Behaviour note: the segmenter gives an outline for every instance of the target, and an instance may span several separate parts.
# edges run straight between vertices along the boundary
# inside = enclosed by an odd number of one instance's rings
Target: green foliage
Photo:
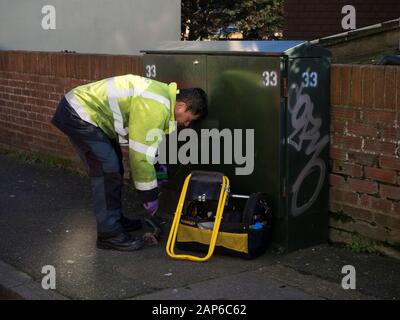
[[[35,154],[26,153],[18,151],[17,151],[11,155],[18,160],[18,161],[26,163],[35,163],[39,162],[39,156]]]
[[[351,217],[347,215],[342,212],[330,212],[330,216],[333,220],[342,222],[343,223],[354,222],[354,219]]]
[[[240,1],[237,5],[235,16],[237,20],[236,24],[239,30],[243,33],[244,39],[252,39],[256,40],[267,39],[276,39],[275,33],[282,33],[283,13],[282,4],[283,2],[278,0],[272,1],[255,1],[247,0],[245,1]]]
[[[240,1],[218,0],[182,0],[181,5],[181,34],[183,40],[192,40],[219,39],[224,38],[225,34],[220,32],[223,29],[233,25],[237,30],[243,34],[243,39],[250,40],[273,39],[280,38],[275,34],[281,34],[283,21],[283,0],[248,0]]]
[[[33,163],[42,165],[47,167],[68,168],[73,167],[72,162],[69,160],[61,158],[48,155],[41,154],[33,152],[24,151],[16,150],[8,150],[0,149],[0,154],[5,154],[12,157],[20,162],[26,163],[33,164]]]
[[[376,245],[375,241],[365,238],[358,234],[354,234],[352,238],[352,242],[350,245],[351,250],[356,253],[375,253],[377,252]]]
[[[223,26],[228,17],[225,11],[225,7],[231,5],[230,1],[216,0],[206,1],[208,0],[181,0],[181,33],[182,39],[189,40],[201,40],[207,38],[211,33],[216,31],[218,28]]]

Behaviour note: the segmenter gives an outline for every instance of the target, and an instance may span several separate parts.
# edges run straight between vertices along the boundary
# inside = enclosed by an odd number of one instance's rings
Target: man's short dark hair
[[[207,94],[200,88],[191,88],[189,89],[180,89],[179,94],[177,94],[176,100],[183,102],[187,105],[187,110],[198,116],[200,120],[206,117],[208,113],[208,103]]]

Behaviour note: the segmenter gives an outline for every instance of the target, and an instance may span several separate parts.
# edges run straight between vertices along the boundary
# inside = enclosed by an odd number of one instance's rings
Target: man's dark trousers
[[[121,198],[121,194],[123,179],[123,174],[122,153],[118,141],[111,139],[99,128],[81,119],[63,96],[51,121],[54,125],[67,135],[87,168],[91,181],[92,192],[94,200],[94,209],[97,222],[97,229],[99,237],[112,237],[124,231],[120,220],[122,217]]]

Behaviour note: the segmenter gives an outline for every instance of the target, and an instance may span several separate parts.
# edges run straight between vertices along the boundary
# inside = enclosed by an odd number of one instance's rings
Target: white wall
[[[180,40],[180,0],[0,0],[0,50],[56,51],[66,50],[87,53],[138,54],[140,50],[152,47],[161,41]],[[48,21],[46,13],[42,13],[42,8],[46,5],[52,5],[55,9],[56,29],[43,30],[42,25],[42,20]]]

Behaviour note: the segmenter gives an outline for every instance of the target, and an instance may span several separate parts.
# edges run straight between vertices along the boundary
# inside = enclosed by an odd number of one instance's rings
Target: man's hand
[[[159,206],[159,202],[157,198],[156,200],[144,203],[143,206],[150,216],[154,216],[157,211]]]
[[[148,214],[148,216],[145,220],[146,224],[148,224],[153,230],[153,232],[149,232],[143,235],[143,240],[149,245],[155,245],[159,243],[161,237],[163,226],[166,222],[162,219],[156,216],[156,212],[158,211],[159,203],[158,199],[155,200],[150,202],[143,203],[145,204],[143,205],[146,210]]]

